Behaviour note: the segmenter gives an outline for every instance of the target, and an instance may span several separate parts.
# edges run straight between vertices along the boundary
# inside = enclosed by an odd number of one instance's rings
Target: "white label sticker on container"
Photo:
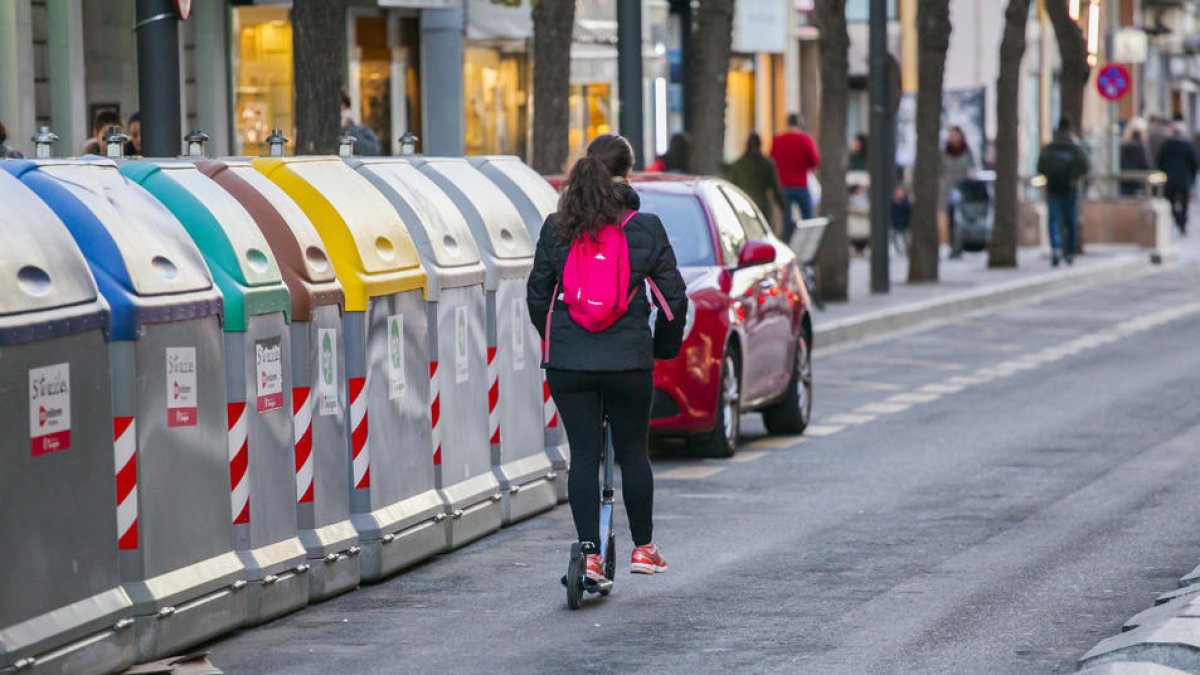
[[[512,370],[518,371],[523,369],[525,362],[525,339],[527,328],[525,317],[525,309],[523,300],[519,298],[513,300],[512,307],[512,333],[513,339],[512,362]]]
[[[69,449],[71,443],[70,386],[69,363],[61,363],[29,370],[29,399],[31,452],[34,457]]]
[[[463,306],[455,308],[455,361],[456,383],[462,383],[468,381],[469,377],[468,348],[469,333],[467,308]]]
[[[282,352],[281,337],[275,336],[255,341],[255,351],[257,368],[256,381],[257,390],[256,409],[259,414],[283,408]]]
[[[196,378],[197,364],[196,349],[192,347],[167,347],[166,353],[167,419],[168,427],[195,426],[197,422],[197,399]]]
[[[393,315],[388,317],[388,365],[389,399],[396,399],[402,396],[405,390],[404,347],[403,315]]]
[[[336,340],[336,329],[318,329],[319,359],[318,398],[318,407],[319,415],[327,416],[336,414],[339,406],[337,379]]]

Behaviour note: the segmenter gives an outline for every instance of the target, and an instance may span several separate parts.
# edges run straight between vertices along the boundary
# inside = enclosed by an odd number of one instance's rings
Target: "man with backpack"
[[[1078,248],[1079,224],[1079,200],[1080,181],[1090,172],[1090,164],[1086,154],[1072,134],[1070,120],[1064,117],[1060,120],[1052,142],[1043,147],[1038,161],[1037,170],[1046,180],[1046,190],[1048,213],[1048,227],[1052,250],[1052,265],[1058,267],[1061,258],[1071,265]]]
[[[1166,174],[1167,179],[1164,188],[1164,197],[1171,203],[1172,211],[1177,228],[1181,234],[1186,234],[1188,218],[1188,208],[1191,196],[1191,188],[1197,176],[1198,164],[1196,151],[1192,141],[1186,136],[1184,122],[1177,120],[1171,130],[1171,134],[1161,142],[1156,158],[1156,163],[1159,169]]]

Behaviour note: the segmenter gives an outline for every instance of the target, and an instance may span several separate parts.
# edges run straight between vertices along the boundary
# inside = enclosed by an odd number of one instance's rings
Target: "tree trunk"
[[[294,0],[292,14],[294,81],[295,86],[296,154],[334,154],[340,129],[340,106],[346,49],[346,0]]]
[[[818,0],[815,5],[815,21],[820,33],[820,106],[819,149],[822,161],[818,173],[822,189],[821,212],[830,222],[818,254],[819,292],[824,300],[843,301],[848,298],[848,260],[847,209],[848,195],[846,186],[847,156],[846,139],[849,71],[848,58],[849,39],[845,14],[846,0]]]
[[[569,101],[570,51],[573,40],[575,2],[559,2],[544,0],[535,4],[533,10],[534,35],[533,48],[532,167],[544,175],[564,172],[569,150]]]
[[[1026,46],[1026,31],[1031,0],[1009,0],[1005,15],[1005,27],[1000,49],[999,70],[996,102],[997,110],[995,203],[993,231],[989,248],[988,266],[993,268],[1016,267],[1017,233],[1019,205],[1019,120],[1022,61]]]
[[[945,61],[951,30],[949,11],[949,0],[919,0],[917,21],[920,38],[919,51],[917,107],[916,117],[917,137],[916,160],[914,170],[914,193],[915,201],[911,226],[912,242],[909,263],[909,282],[937,282],[939,272],[939,248],[938,213],[943,207],[939,198],[941,167],[940,139]]]
[[[702,0],[697,9],[693,56],[695,60],[691,71],[692,107],[689,150],[691,170],[696,175],[713,175],[721,173],[724,147],[727,82],[732,36],[734,0]]]
[[[1059,48],[1061,63],[1060,94],[1062,115],[1070,120],[1072,129],[1079,134],[1082,130],[1084,96],[1090,76],[1090,68],[1087,62],[1087,45],[1082,29],[1070,18],[1066,0],[1045,2],[1047,14],[1052,24]]]

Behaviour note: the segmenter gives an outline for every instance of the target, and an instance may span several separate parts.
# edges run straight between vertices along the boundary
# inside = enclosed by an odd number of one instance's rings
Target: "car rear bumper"
[[[651,418],[651,433],[657,435],[693,435],[710,432],[715,424],[715,411],[720,375],[720,359],[708,357],[706,344],[687,344],[676,359],[657,362],[654,374],[654,387]]]

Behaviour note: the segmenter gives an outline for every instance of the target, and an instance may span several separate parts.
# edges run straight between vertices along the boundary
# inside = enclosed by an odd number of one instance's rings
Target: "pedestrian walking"
[[[786,213],[786,201],[779,180],[775,163],[768,157],[763,154],[761,138],[757,132],[751,132],[748,137],[743,155],[730,166],[727,176],[730,181],[744,191],[754,202],[770,222],[774,222],[771,206],[773,202],[779,210],[781,222]]]
[[[912,202],[903,183],[897,183],[894,188],[891,205],[891,217],[893,241],[896,252],[901,255],[906,255],[908,250],[908,234],[911,221]]]
[[[1090,172],[1090,164],[1086,154],[1073,135],[1069,118],[1060,119],[1053,141],[1042,148],[1036,169],[1046,180],[1046,190],[1048,213],[1048,227],[1052,250],[1052,266],[1058,267],[1061,257],[1070,265],[1078,248],[1078,200],[1080,181]]]
[[[121,120],[117,113],[111,110],[102,110],[94,116],[92,127],[92,137],[87,140],[81,150],[81,155],[105,155],[108,143],[104,140],[115,127],[120,127]]]
[[[977,167],[975,156],[966,142],[965,135],[961,127],[955,126],[949,129],[945,146],[942,154],[940,188],[940,201],[946,212],[948,230],[951,246],[950,258],[960,258],[962,253],[962,237],[955,221],[955,207],[958,201],[958,185],[972,176]]]
[[[1171,204],[1172,211],[1176,225],[1181,234],[1187,234],[1188,210],[1192,186],[1195,181],[1198,167],[1197,155],[1194,144],[1187,136],[1183,124],[1178,122],[1173,125],[1171,135],[1164,139],[1157,155],[1158,168],[1165,173],[1167,178],[1164,188],[1164,195]]]
[[[547,345],[544,366],[548,385],[564,425],[571,448],[572,464],[568,487],[570,504],[579,541],[599,548],[599,473],[604,421],[607,417],[616,460],[621,468],[623,496],[634,545],[630,570],[639,574],[666,571],[668,565],[653,539],[653,476],[648,454],[654,359],[675,357],[680,349],[688,298],[667,233],[656,215],[636,212],[641,203],[628,182],[634,160],[632,147],[624,137],[603,134],[590,144],[586,155],[575,163],[564,185],[557,212],[546,218],[537,246],[534,265],[527,286],[528,314]],[[603,265],[574,257],[589,242],[611,241],[622,233],[628,245],[628,287],[617,297],[628,298],[628,309],[606,328],[576,322],[576,313],[592,310],[590,293],[584,302],[568,303],[560,291],[573,298],[580,297],[588,280],[570,293],[563,284],[578,285],[577,270],[601,270]],[[649,280],[657,287],[673,319],[660,310],[652,333],[649,323],[651,305],[644,290]],[[600,555],[588,555],[585,574],[594,581],[605,579]],[[611,286],[618,273],[592,280],[598,288]],[[570,258],[572,275],[565,275]]]
[[[125,143],[124,154],[131,157],[137,156],[141,156],[140,115],[140,111],[133,113],[129,118],[126,127],[127,134],[130,139]]]
[[[0,125],[0,159],[20,159],[24,157],[22,153],[7,145],[7,133],[5,128],[1,122]]]
[[[848,171],[868,171],[868,135],[860,133],[855,136],[851,143],[848,158]]]
[[[1119,163],[1121,172],[1132,171],[1148,171],[1152,169],[1147,147],[1143,140],[1142,121],[1135,117],[1127,123],[1120,148]],[[1144,194],[1144,181],[1138,180],[1126,180],[1119,183],[1119,193],[1123,196],[1138,196]]]
[[[816,144],[811,136],[803,131],[800,116],[793,112],[787,118],[788,130],[775,136],[772,141],[771,157],[776,164],[780,182],[783,188],[786,200],[785,216],[783,226],[783,240],[789,241],[795,229],[795,223],[792,211],[794,205],[799,207],[802,218],[808,219],[813,217],[813,204],[812,195],[809,189],[809,173],[820,166],[820,157]]]

